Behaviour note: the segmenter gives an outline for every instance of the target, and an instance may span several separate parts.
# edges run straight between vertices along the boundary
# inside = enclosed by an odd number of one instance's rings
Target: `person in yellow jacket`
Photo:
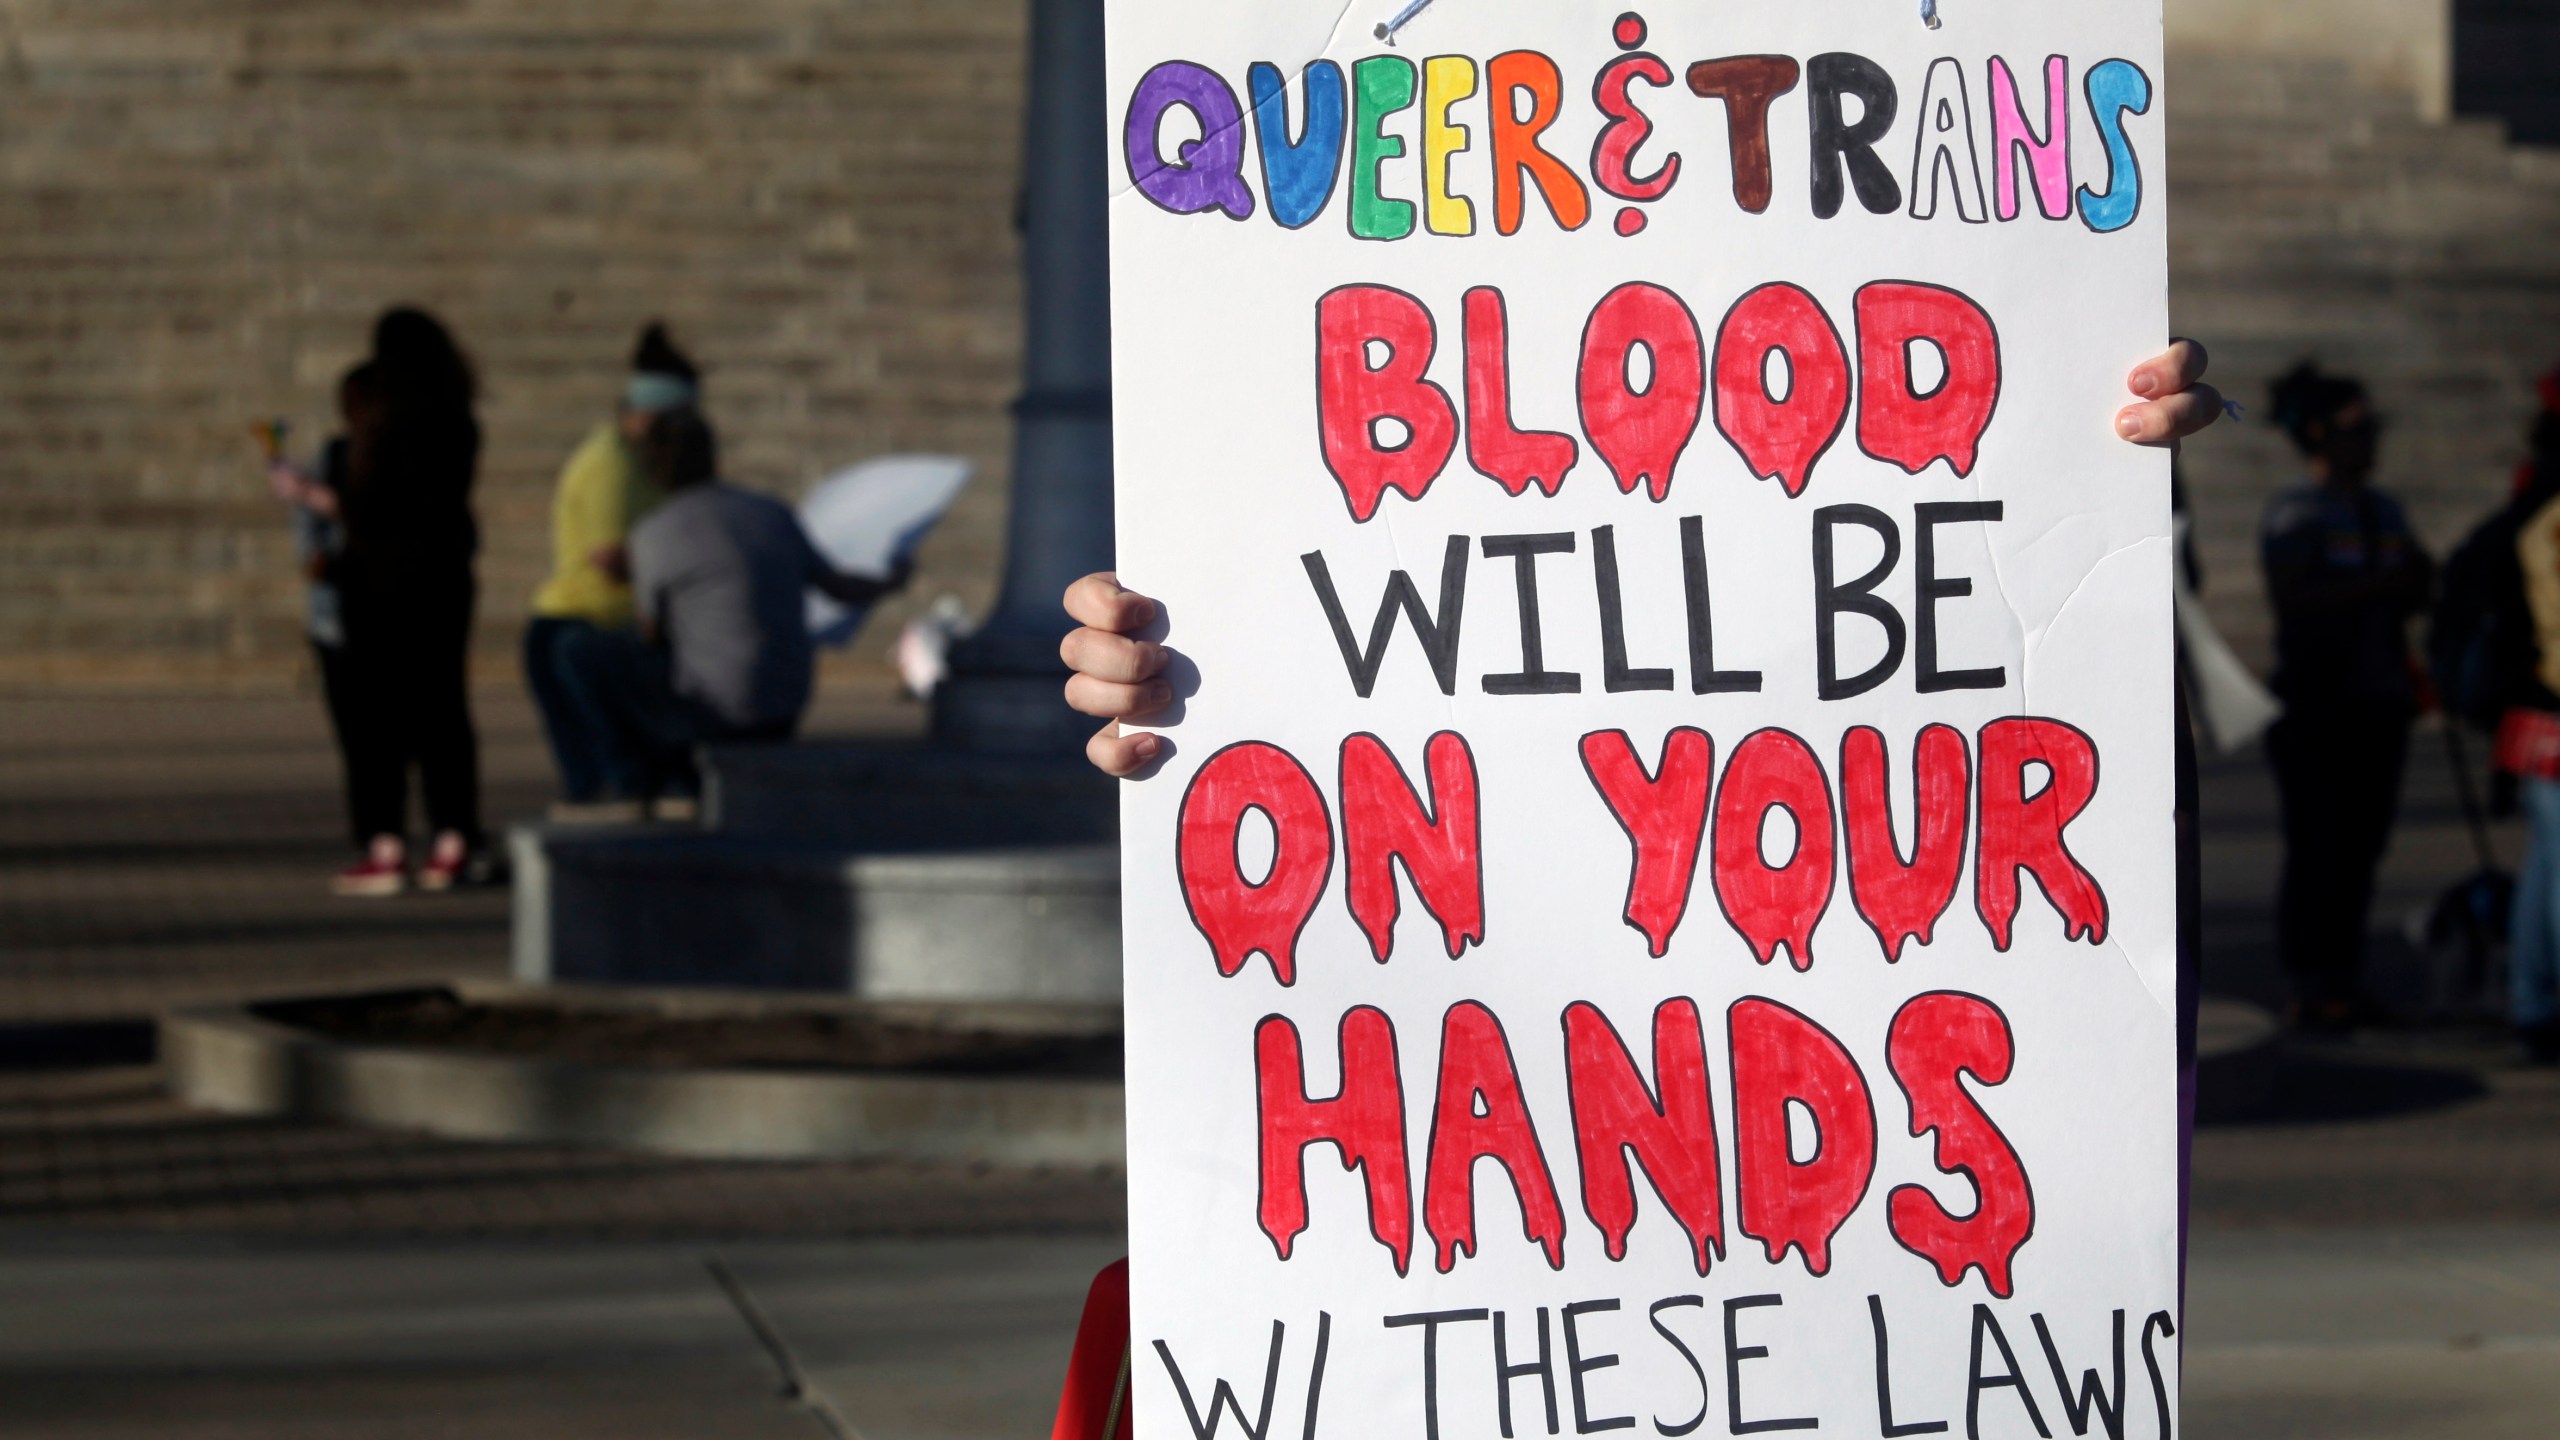
[[[560,472],[553,505],[553,569],[534,595],[524,649],[525,669],[561,779],[562,801],[553,808],[555,819],[637,818],[639,809],[632,777],[619,774],[607,719],[561,656],[591,632],[628,630],[634,619],[625,548],[630,529],[664,498],[638,463],[638,446],[660,414],[694,407],[700,399],[700,372],[669,338],[662,324],[651,323],[639,339],[614,421],[597,425]]]
[[[2536,664],[2531,679],[2517,686],[2497,734],[2495,763],[2519,778],[2522,807],[2529,824],[2528,847],[2513,899],[2509,935],[2510,1020],[2528,1063],[2560,1065],[2560,367],[2539,383],[2543,405],[2530,436],[2531,454],[2518,485],[2520,507],[2532,507],[2517,529],[2516,557],[2534,626]]]

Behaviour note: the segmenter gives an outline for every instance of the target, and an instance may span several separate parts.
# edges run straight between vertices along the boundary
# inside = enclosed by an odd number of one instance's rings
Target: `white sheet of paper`
[[[921,542],[965,487],[972,467],[959,457],[919,454],[880,457],[839,471],[812,489],[800,504],[799,515],[814,544],[842,571],[885,579]],[[807,601],[807,625],[813,637],[828,645],[849,644],[867,612],[854,610],[813,591]]]
[[[1909,0],[1645,7],[1552,0],[1438,0],[1385,47],[1370,32],[1402,5],[1108,0],[1119,574],[1165,603],[1181,692],[1164,764],[1123,792],[1134,1386],[1138,1435],[1450,1437],[1602,1432],[1883,1434],[1930,1421],[2001,1438],[2072,1426],[2088,1371],[2131,1437],[2160,1435],[2177,1396],[2178,1096],[2167,457],[2113,436],[2129,370],[2166,339],[2160,6],[1949,0],[1932,32]],[[1837,214],[1816,218],[1817,139],[1875,131],[1870,161],[1842,165]],[[1787,80],[1766,106],[1767,186],[1752,184],[1748,91]],[[1609,106],[1652,124],[1630,152]],[[1259,64],[1286,102],[1255,111]]]

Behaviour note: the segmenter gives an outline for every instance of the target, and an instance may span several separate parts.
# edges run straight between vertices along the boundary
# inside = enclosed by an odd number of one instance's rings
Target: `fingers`
[[[1082,625],[1117,634],[1129,634],[1151,622],[1158,612],[1153,600],[1122,588],[1112,572],[1098,572],[1074,582],[1065,592],[1064,604],[1068,614]]]
[[[1070,632],[1061,643],[1060,655],[1071,670],[1104,681],[1132,684],[1154,678],[1164,672],[1170,657],[1165,648],[1152,642],[1134,640],[1089,626]]]
[[[2201,344],[2189,339],[2174,339],[2166,351],[2139,365],[2129,374],[2127,384],[2132,393],[2146,399],[2158,399],[2177,394],[2194,386],[2204,374],[2208,363],[2208,354]]]
[[[2167,445],[2205,429],[2224,416],[2223,399],[2213,387],[2199,384],[2161,399],[2127,406],[2116,417],[2116,431],[2125,440],[2144,445]]]
[[[1116,719],[1140,717],[1164,708],[1173,699],[1170,684],[1161,678],[1135,683],[1110,682],[1082,673],[1070,677],[1064,691],[1068,704],[1078,712],[1100,718]]]
[[[1162,741],[1153,734],[1124,735],[1116,720],[1094,735],[1085,747],[1089,761],[1106,774],[1116,777],[1127,777],[1151,763],[1161,754]]]
[[[1167,707],[1174,697],[1164,674],[1171,656],[1161,645],[1129,638],[1130,633],[1152,622],[1159,611],[1153,600],[1120,587],[1114,574],[1102,571],[1071,584],[1064,597],[1066,611],[1081,624],[1061,642],[1060,656],[1074,672],[1064,688],[1068,704],[1079,712],[1115,721],[1093,736],[1086,748],[1089,761],[1109,776],[1126,777],[1150,765],[1163,753],[1163,740],[1152,734],[1124,735],[1117,720],[1144,716]]]

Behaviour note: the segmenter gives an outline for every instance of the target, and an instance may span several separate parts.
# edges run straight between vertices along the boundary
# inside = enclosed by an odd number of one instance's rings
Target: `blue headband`
[[[640,371],[632,374],[626,382],[624,405],[631,410],[652,412],[682,408],[693,404],[698,397],[698,387],[692,382],[677,376],[658,372]]]

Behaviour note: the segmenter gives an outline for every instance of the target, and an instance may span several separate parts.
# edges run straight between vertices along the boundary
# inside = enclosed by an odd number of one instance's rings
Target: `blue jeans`
[[[524,645],[524,668],[568,802],[583,803],[637,795],[637,782],[615,740],[611,720],[588,674],[572,662],[572,652],[593,638],[615,633],[582,619],[536,617],[527,628]]]
[[[2510,929],[2510,1019],[2519,1029],[2549,1024],[2560,1017],[2560,780],[2527,777],[2522,784],[2522,802],[2530,827],[2529,849],[2516,891]]]
[[[647,799],[695,793],[700,784],[692,758],[695,748],[705,743],[788,740],[796,731],[798,718],[752,725],[734,724],[700,702],[677,691],[670,654],[633,633],[586,626],[561,638],[554,653],[558,674],[595,720],[594,753],[610,797]]]

